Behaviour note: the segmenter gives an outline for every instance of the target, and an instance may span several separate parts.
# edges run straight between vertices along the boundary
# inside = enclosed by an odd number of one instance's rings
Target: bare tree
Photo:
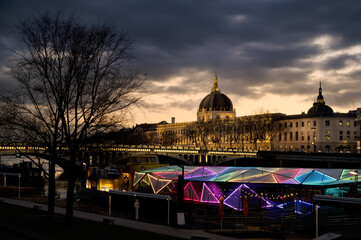
[[[245,118],[246,130],[247,140],[251,142],[256,150],[258,149],[258,142],[262,143],[268,140],[271,144],[275,135],[283,130],[283,126],[279,124],[278,120],[280,119],[281,115],[277,114],[271,114],[268,112],[257,114]]]
[[[138,102],[143,95],[141,89],[144,79],[136,73],[129,71],[128,63],[131,59],[131,41],[127,33],[123,31],[116,31],[107,23],[96,25],[83,24],[80,20],[74,17],[66,17],[61,12],[53,16],[47,14],[22,22],[19,27],[20,39],[24,45],[23,51],[15,50],[18,57],[11,69],[11,74],[26,91],[19,96],[26,98],[15,107],[30,120],[35,117],[39,121],[34,121],[34,125],[41,121],[40,129],[45,129],[52,139],[46,142],[54,144],[56,150],[66,145],[70,156],[67,172],[68,180],[66,215],[66,222],[69,226],[72,222],[74,193],[75,183],[80,174],[79,169],[84,161],[81,157],[80,150],[86,148],[85,140],[96,133],[103,132],[121,124],[125,111]],[[26,107],[30,108],[26,112],[22,111]],[[34,93],[40,93],[34,97]]]
[[[221,141],[222,143],[222,137],[224,140],[225,135],[225,131],[222,120],[220,119],[213,119],[205,123],[205,129],[204,131],[208,132],[208,136],[214,145],[220,147]]]
[[[193,144],[197,147],[198,147],[197,138],[197,134],[196,123],[189,123],[185,128],[185,138],[187,139],[186,141],[191,144]]]
[[[196,141],[199,142],[203,145],[203,147],[207,148],[211,131],[210,124],[207,122],[199,122],[195,123],[196,134],[197,138]]]

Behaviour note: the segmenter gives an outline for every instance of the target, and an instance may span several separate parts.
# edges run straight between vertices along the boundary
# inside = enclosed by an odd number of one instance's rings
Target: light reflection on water
[[[68,183],[66,179],[62,178],[63,170],[60,166],[56,165],[55,180],[56,178],[56,186],[57,198],[62,199],[66,199],[66,194]],[[19,157],[17,157],[13,155],[10,155],[6,156],[1,156],[0,160],[0,164],[4,165],[8,167],[13,167],[14,164],[19,164],[23,162],[31,162],[28,158],[23,156]],[[43,164],[43,168],[48,172],[49,167],[48,162],[47,160],[43,159],[40,158],[40,163]],[[47,195],[48,187],[47,182],[44,187],[44,189]],[[32,164],[33,167],[36,167],[35,164]],[[34,157],[32,158],[36,159],[38,158]]]

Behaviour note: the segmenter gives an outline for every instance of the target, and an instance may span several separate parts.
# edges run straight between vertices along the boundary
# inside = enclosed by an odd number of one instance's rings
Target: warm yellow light
[[[358,172],[356,171],[350,171],[349,173],[353,175],[358,175]]]

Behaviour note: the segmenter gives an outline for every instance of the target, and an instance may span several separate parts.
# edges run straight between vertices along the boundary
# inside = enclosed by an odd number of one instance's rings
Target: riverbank
[[[103,214],[98,214],[74,210],[74,222],[72,227],[65,227],[64,223],[65,221],[65,209],[61,207],[56,207],[55,212],[57,213],[52,223],[46,220],[46,205],[39,203],[20,200],[3,198],[0,202],[0,232],[5,230],[7,234],[14,234],[19,237],[18,239],[26,239],[43,240],[47,239],[62,240],[74,240],[85,239],[89,240],[102,239],[112,239],[121,237],[123,239],[129,238],[134,239],[160,240],[165,239],[191,239],[192,236],[199,235],[206,236],[210,239],[230,240],[231,238],[225,237],[196,230],[179,229],[171,227],[135,221],[121,218],[109,217]]]

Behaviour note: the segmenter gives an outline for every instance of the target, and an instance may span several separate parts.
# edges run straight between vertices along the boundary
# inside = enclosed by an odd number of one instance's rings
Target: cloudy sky
[[[227,1],[199,0],[155,0],[64,0],[60,1],[48,0],[0,0],[0,88],[5,89],[13,86],[13,82],[5,71],[11,57],[9,49],[16,41],[12,30],[20,19],[44,12],[61,10],[67,13],[77,15],[87,23],[109,20],[118,28],[128,30],[134,41],[134,68],[147,76],[147,88],[151,93],[144,100],[141,106],[134,109],[134,118],[131,124],[147,122],[157,122],[175,117],[177,122],[195,120],[197,108],[202,98],[211,91],[215,72],[217,72],[220,90],[229,96],[239,116],[265,111],[297,114],[308,110],[317,96],[319,83],[321,80],[326,104],[338,112],[344,112],[361,106],[361,1],[341,1],[337,0],[309,1],[231,0]]]

